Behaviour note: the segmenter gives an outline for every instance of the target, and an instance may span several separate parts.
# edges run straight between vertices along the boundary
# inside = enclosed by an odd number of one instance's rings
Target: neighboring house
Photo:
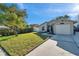
[[[7,29],[11,29],[9,27],[5,26],[0,26],[0,30]]]
[[[77,28],[79,28],[79,24],[78,23]]]
[[[77,25],[78,30],[79,28],[79,17],[77,21],[78,22]]]
[[[38,32],[39,32],[39,25],[37,24],[31,24],[31,26],[33,29],[33,31]]]
[[[78,31],[79,33],[79,19],[78,17],[77,22],[75,25],[75,31]]]
[[[41,30],[43,33],[43,31],[54,34],[73,34],[74,32],[74,23],[75,25],[76,21],[71,20],[67,18],[62,18],[58,19],[52,20],[51,21],[43,23],[44,24],[41,24],[39,28],[40,28],[40,32]]]
[[[5,35],[9,34],[9,32],[10,28],[6,26],[0,26],[0,35]]]
[[[79,33],[79,23],[76,28],[76,32],[77,30]]]
[[[42,32],[47,32],[47,26],[48,22],[45,22],[40,25],[39,26],[39,31]]]

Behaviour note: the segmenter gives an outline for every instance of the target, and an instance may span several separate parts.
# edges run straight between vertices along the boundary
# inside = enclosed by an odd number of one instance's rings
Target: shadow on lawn
[[[39,36],[44,40],[49,36],[43,35],[40,33],[35,32],[33,33]]]
[[[55,41],[57,41],[57,46],[73,54],[79,56],[79,48],[78,48],[73,40],[75,38],[73,36],[64,36],[64,39],[62,35],[61,39],[59,35],[58,38],[54,38]],[[65,39],[68,37],[72,39],[69,39],[70,40],[69,42],[67,38],[67,40]],[[59,39],[59,40],[58,41],[58,39]],[[63,39],[65,40],[62,40]]]
[[[0,41],[4,41],[12,38],[15,36],[11,36],[9,37],[5,36],[6,37],[0,40]],[[4,37],[4,36],[0,36],[0,38],[3,37]]]

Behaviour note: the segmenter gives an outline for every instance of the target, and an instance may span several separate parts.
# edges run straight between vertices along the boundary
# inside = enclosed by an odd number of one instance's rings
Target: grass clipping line
[[[22,56],[27,54],[36,47],[43,43],[45,40],[44,41],[45,37],[46,37],[48,36],[44,36],[40,37],[42,36],[34,33],[29,33],[27,34],[21,34],[8,40],[4,41],[1,42],[1,46],[9,55],[14,56]]]

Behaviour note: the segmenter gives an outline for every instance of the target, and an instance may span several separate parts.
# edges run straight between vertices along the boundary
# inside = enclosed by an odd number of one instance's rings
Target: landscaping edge
[[[28,54],[33,50],[45,42],[50,38],[48,36],[45,40],[44,38],[45,41],[41,43],[28,52],[27,54],[23,55],[24,56]],[[13,56],[11,55],[0,45],[0,46],[5,53],[9,56]]]
[[[43,44],[45,42],[50,38],[48,37],[47,37],[44,42],[41,43],[35,47],[30,51],[25,55],[27,55],[28,54],[36,48]],[[25,56],[24,54],[23,56]]]

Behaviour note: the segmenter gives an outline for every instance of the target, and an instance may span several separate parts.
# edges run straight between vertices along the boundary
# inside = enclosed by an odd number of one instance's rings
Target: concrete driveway
[[[73,42],[74,36],[75,35],[53,35],[51,39],[58,41],[62,41],[69,42]]]
[[[74,35],[55,35],[50,39],[55,39],[53,40],[57,41],[57,46],[73,54],[79,56],[79,49],[74,40],[77,38],[74,38]]]
[[[74,36],[72,35],[53,35],[51,38],[41,45],[25,56],[75,56],[79,55],[79,49],[76,45],[73,39],[74,39]]]

